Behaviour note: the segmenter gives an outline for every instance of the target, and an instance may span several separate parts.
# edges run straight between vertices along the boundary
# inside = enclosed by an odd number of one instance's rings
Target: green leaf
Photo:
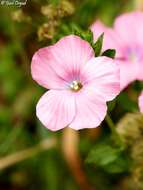
[[[90,30],[89,30],[85,32],[80,29],[75,29],[74,32],[74,34],[80,37],[90,43],[92,47],[93,41],[93,32]]]
[[[83,35],[82,31],[78,30],[74,30],[74,32],[73,33],[78,36],[82,38],[83,39],[84,39],[84,35]]]
[[[115,108],[116,104],[116,99],[113,100],[109,102],[107,102],[108,108],[108,109],[110,112]]]
[[[113,162],[105,166],[104,170],[109,173],[120,173],[125,172],[129,170],[130,162],[130,161],[126,156],[122,155],[121,155],[117,158],[119,159],[117,159]]]
[[[111,146],[103,144],[99,144],[95,146],[93,150],[92,149],[88,156],[87,161],[89,163],[94,163],[99,166],[104,166],[111,163],[115,160],[116,160],[119,155],[119,151],[116,149],[111,147]]]
[[[103,41],[104,33],[102,33],[97,40],[93,45],[93,48],[95,52],[96,57],[97,55],[98,57],[101,53]]]
[[[111,58],[115,58],[116,50],[114,49],[109,49],[105,51],[102,53],[102,56],[106,56]]]
[[[128,160],[123,153],[123,151],[118,148],[113,147],[109,144],[110,145],[106,144],[107,142],[106,143],[98,144],[92,149],[87,158],[87,163],[94,164],[98,167],[99,167],[105,170],[106,172],[111,173],[120,173],[124,171],[127,171],[129,166],[128,161]]]
[[[132,100],[126,92],[122,92],[117,98],[118,99],[116,99],[119,106],[126,111],[134,112],[138,110],[138,106],[136,101]]]
[[[90,30],[89,30],[85,33],[84,37],[85,35],[85,40],[88,41],[92,46],[93,42],[93,32]]]
[[[104,33],[101,34],[95,43],[94,44],[93,33],[91,30],[89,30],[85,32],[81,30],[76,28],[74,31],[74,34],[80,37],[90,43],[90,44],[94,50],[96,56],[100,56],[102,48],[103,40]]]

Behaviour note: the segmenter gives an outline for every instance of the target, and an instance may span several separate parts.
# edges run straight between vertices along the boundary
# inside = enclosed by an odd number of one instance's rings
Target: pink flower
[[[36,110],[37,116],[42,123],[49,129],[55,131],[63,128],[67,126],[77,130],[84,128],[91,128],[99,126],[101,122],[104,118],[107,110],[106,101],[112,100],[120,91],[119,86],[119,70],[117,64],[116,65],[112,59],[106,57],[102,57],[94,58],[94,52],[91,46],[87,42],[83,40],[79,37],[74,35],[70,35],[63,38],[54,45],[41,49],[35,53],[33,57],[31,66],[33,79],[39,83],[42,86],[50,90],[45,93],[40,99],[37,105]]]
[[[139,97],[138,102],[140,111],[143,113],[143,90]]]
[[[118,62],[120,69],[120,80],[121,89],[123,89],[128,86],[127,85],[135,80],[143,80],[143,13],[141,12],[133,12],[131,13],[127,13],[120,16],[116,18],[113,28],[114,29],[105,26],[99,21],[95,22],[91,27],[92,32],[93,30],[94,36],[95,41],[99,35],[103,32],[104,32],[104,45],[103,50],[110,49],[116,49],[116,61]]]

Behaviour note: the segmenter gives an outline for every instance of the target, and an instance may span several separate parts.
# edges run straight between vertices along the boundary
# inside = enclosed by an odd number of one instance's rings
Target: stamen
[[[83,86],[80,81],[75,80],[70,84],[70,88],[71,90],[76,92],[80,90]]]

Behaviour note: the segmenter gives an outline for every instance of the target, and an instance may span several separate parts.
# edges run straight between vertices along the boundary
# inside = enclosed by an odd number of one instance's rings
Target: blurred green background
[[[0,169],[4,159],[6,163],[0,171],[0,190],[77,190],[82,188],[78,183],[77,178],[68,165],[61,146],[62,142],[63,131],[53,133],[43,127],[36,117],[35,112],[36,103],[45,90],[32,80],[30,72],[30,67],[32,56],[37,49],[55,42],[62,36],[72,33],[75,28],[81,28],[87,30],[90,25],[97,19],[101,19],[105,23],[110,26],[113,22],[115,17],[123,12],[134,10],[135,6],[135,2],[131,0],[70,0],[28,0],[25,5],[19,7],[15,5],[6,5],[6,0],[2,5],[1,0],[0,5]],[[120,179],[126,175],[126,172],[123,173],[111,174],[101,169],[96,168],[87,164],[85,160],[89,151],[93,146],[97,140],[104,138],[104,135],[109,133],[105,123],[101,133],[101,129],[93,130],[83,130],[78,133],[80,137],[78,148],[83,165],[83,169],[92,188],[98,190],[105,190],[120,189]],[[136,109],[136,103],[130,100],[125,104],[127,93],[123,93],[119,99],[120,106],[118,109],[118,114],[115,113],[114,120],[118,120],[118,117],[124,113]],[[27,154],[27,159],[24,159],[20,162],[7,166],[7,156],[13,154],[21,152],[23,150],[28,150],[33,153],[25,152],[21,155]],[[53,144],[50,149],[38,145],[41,141],[45,143],[44,139],[48,140],[57,139],[57,144]],[[20,155],[15,155],[16,159]],[[15,1],[9,0],[10,3]]]

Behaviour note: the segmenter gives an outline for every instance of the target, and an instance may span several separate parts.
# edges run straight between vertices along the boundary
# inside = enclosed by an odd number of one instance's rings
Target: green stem
[[[107,114],[105,119],[110,129],[113,134],[117,133],[115,128],[115,124],[113,122],[110,116],[108,115],[110,114]]]
[[[116,127],[111,118],[108,113],[105,119],[108,125],[108,126],[110,129],[111,130],[113,139],[115,143],[119,146],[120,146],[121,149],[124,149],[125,146],[122,140],[120,135],[119,134],[116,130]]]

